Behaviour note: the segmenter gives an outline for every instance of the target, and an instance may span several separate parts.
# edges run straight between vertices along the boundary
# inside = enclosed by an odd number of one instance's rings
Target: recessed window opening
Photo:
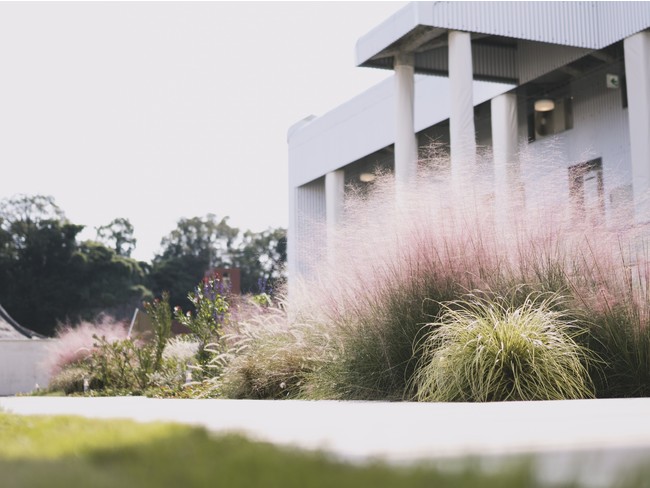
[[[580,222],[584,222],[589,225],[595,226],[603,223],[605,215],[605,200],[604,183],[602,165],[602,159],[598,158],[587,162],[582,163],[569,167],[569,185],[572,213],[575,220]]]

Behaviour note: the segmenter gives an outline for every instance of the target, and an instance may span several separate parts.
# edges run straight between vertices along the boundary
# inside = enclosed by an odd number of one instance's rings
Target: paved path
[[[241,432],[254,439],[303,448],[324,450],[348,460],[379,458],[392,462],[407,462],[425,459],[444,459],[470,455],[496,459],[504,455],[534,453],[541,465],[551,465],[550,476],[561,475],[563,463],[567,471],[576,470],[573,460],[580,459],[582,476],[591,476],[602,480],[605,474],[643,459],[650,460],[650,399],[579,400],[575,401],[486,403],[393,403],[371,402],[214,400],[161,400],[138,397],[97,398],[31,397],[2,397],[0,401],[0,409],[20,414],[69,414],[100,418],[128,418],[140,421],[172,421],[203,426],[214,432]]]

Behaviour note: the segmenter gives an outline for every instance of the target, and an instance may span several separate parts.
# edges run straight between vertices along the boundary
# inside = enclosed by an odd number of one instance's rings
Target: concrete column
[[[345,175],[344,170],[337,170],[326,174],[325,181],[326,220],[327,224],[327,255],[330,260],[335,259],[335,241],[336,229],[342,221],[344,204],[344,195]]]
[[[466,32],[449,31],[448,36],[449,69],[450,91],[450,133],[451,171],[452,181],[457,183],[465,181],[470,175],[473,170],[476,159],[476,146],[473,101],[473,77],[472,58],[470,34]]]
[[[289,182],[290,187],[289,196],[288,259],[288,273],[289,295],[295,290],[295,285],[303,279],[309,279],[313,277],[313,268],[320,260],[326,256],[326,200],[325,183],[323,177],[299,186],[293,186],[293,182]]]
[[[401,53],[395,56],[394,67],[395,75],[395,177],[398,187],[414,180],[416,174],[418,154],[417,149],[417,139],[414,127],[414,57],[412,53]]]
[[[624,50],[627,90],[632,172],[635,215],[635,220],[640,223],[650,221],[650,32],[644,31],[624,39]]]
[[[491,99],[491,120],[494,168],[494,185],[497,222],[507,222],[511,214],[523,205],[523,189],[520,174],[520,169],[518,157],[518,133],[517,96],[513,93],[506,93]]]

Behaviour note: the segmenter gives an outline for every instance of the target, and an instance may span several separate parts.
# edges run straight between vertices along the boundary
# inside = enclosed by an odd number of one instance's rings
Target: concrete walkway
[[[547,476],[561,478],[571,473],[588,480],[588,486],[607,486],[607,480],[623,469],[650,462],[650,399],[630,399],[489,403],[482,404],[350,402],[320,401],[186,400],[162,400],[137,397],[83,398],[48,397],[0,397],[0,409],[19,414],[68,414],[99,418],[128,418],[140,421],[171,421],[203,426],[214,432],[240,432],[253,439],[308,449],[320,449],[347,460],[356,461],[377,458],[396,463],[424,460],[446,460],[470,455],[499,460],[511,454],[534,454],[540,466]]]

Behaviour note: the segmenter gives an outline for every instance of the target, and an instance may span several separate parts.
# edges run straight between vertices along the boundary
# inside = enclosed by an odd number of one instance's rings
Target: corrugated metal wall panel
[[[595,2],[434,2],[433,7],[433,25],[444,28],[512,37],[526,40],[556,43],[589,48],[596,48],[601,35],[598,31],[598,13]],[[647,8],[638,5],[634,8],[640,9]]]
[[[516,52],[515,48],[503,46],[492,46],[472,43],[472,52],[473,70],[477,79],[501,79],[514,80],[518,79]]]
[[[447,76],[448,70],[448,51],[447,47],[444,47],[420,53],[416,53],[415,58],[415,65],[418,72],[432,73]]]
[[[481,80],[518,80],[522,84],[578,59],[590,53],[591,49],[578,48],[551,44],[527,41],[519,41],[517,48],[486,45],[476,42],[472,42],[472,57],[475,78]],[[447,76],[448,68],[448,49],[444,47],[422,53],[416,54],[416,65],[419,71]]]
[[[516,80],[518,75],[516,64],[517,55],[514,47],[486,45],[472,42],[472,59],[475,79],[482,80]],[[448,51],[447,46],[433,50],[416,54],[415,64],[419,72],[430,73],[447,76],[448,70]]]
[[[475,79],[491,80],[508,79],[524,83],[578,59],[595,49],[600,49],[650,26],[650,2],[435,2],[434,7],[433,24],[438,27],[509,37],[519,39],[517,49],[501,46],[487,45],[474,41],[472,47]],[[435,74],[446,75],[448,63],[447,47],[416,54],[416,69]]]
[[[318,262],[318,258],[325,252],[324,245],[325,240],[324,236],[326,219],[325,178],[321,178],[297,188],[295,207],[296,217],[295,241],[296,245],[296,267],[299,275],[305,277],[311,274],[314,263]]]
[[[516,56],[517,62],[519,83],[523,84],[551,71],[578,59],[586,55],[593,50],[587,49],[525,41],[519,41]]]
[[[597,2],[598,14],[598,31],[600,40],[602,47],[606,46],[647,28],[650,26],[650,4],[647,2]]]
[[[595,49],[599,49],[650,26],[650,4],[646,2],[435,2],[433,9],[433,24],[440,27],[499,35],[521,39]]]

